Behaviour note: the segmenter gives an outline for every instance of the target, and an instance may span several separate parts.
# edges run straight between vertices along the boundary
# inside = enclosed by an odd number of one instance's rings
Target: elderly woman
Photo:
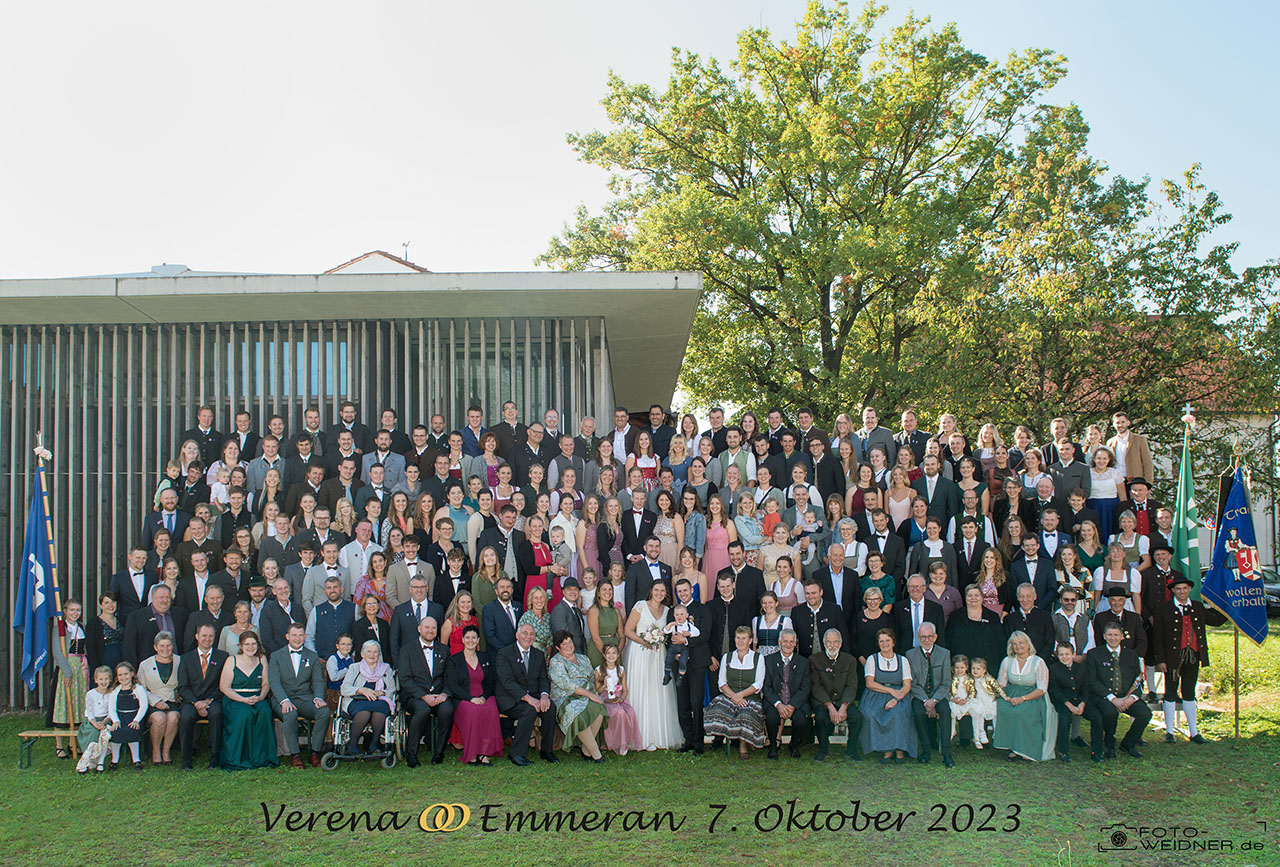
[[[1045,661],[1036,655],[1034,646],[1026,633],[1019,630],[1011,633],[1007,643],[1007,655],[1001,663],[997,680],[1005,692],[1000,697],[993,740],[994,748],[1009,750],[1009,761],[1042,761],[1054,758],[1057,726],[1057,715],[1048,697],[1049,670]]]
[[[172,745],[178,733],[180,699],[178,695],[178,658],[174,653],[174,637],[170,632],[160,631],[152,642],[155,654],[141,662],[138,669],[138,681],[149,693],[148,724],[152,749],[152,765],[172,764],[170,753]]]
[[[238,652],[240,637],[244,632],[252,630],[250,602],[239,601],[234,604],[233,612],[234,622],[222,628],[217,647],[233,657]]]
[[[503,738],[495,694],[495,672],[488,655],[479,650],[480,631],[476,625],[470,623],[462,629],[462,650],[452,655],[446,663],[445,674],[446,689],[457,704],[454,716],[453,741],[462,745],[461,761],[468,764],[491,765],[490,756],[501,756],[503,752]]]
[[[876,587],[868,587],[862,595],[863,601],[863,608],[852,616],[850,623],[853,640],[852,650],[860,665],[865,665],[879,648],[878,634],[885,629],[892,629],[896,626],[892,614],[883,608],[884,594]]]
[[[739,740],[740,759],[749,758],[749,748],[762,748],[768,741],[762,706],[759,695],[763,687],[764,675],[764,656],[751,649],[753,636],[750,627],[740,625],[734,632],[735,648],[719,660],[719,693],[704,711],[704,729],[709,735]]]
[[[372,756],[384,751],[381,738],[387,718],[395,712],[398,687],[395,673],[389,665],[382,660],[381,647],[377,641],[367,639],[361,646],[361,661],[348,667],[340,689],[342,700],[340,709],[351,717],[350,734],[347,750],[348,755],[358,755],[358,743],[367,728],[371,734],[366,753]]]
[[[567,742],[577,740],[581,745],[584,758],[599,763],[605,762],[599,746],[600,731],[608,725],[608,713],[603,699],[594,689],[594,670],[586,655],[576,653],[572,634],[562,629],[552,637],[554,651],[549,666],[551,688],[550,697],[556,706],[559,726]]]
[[[864,720],[861,737],[863,753],[882,752],[881,763],[887,765],[891,760],[901,765],[905,760],[903,753],[915,757],[918,746],[917,734],[912,719],[912,704],[909,697],[912,676],[908,660],[894,651],[895,633],[892,628],[882,628],[875,635],[879,650],[864,663],[865,692],[860,705]]]

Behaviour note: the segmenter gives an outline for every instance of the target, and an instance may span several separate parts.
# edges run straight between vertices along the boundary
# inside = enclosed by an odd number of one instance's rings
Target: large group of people
[[[602,434],[588,416],[570,433],[554,409],[527,423],[510,400],[494,422],[473,406],[457,431],[439,414],[405,432],[390,408],[371,431],[349,401],[326,430],[314,408],[292,437],[274,415],[260,437],[247,410],[235,414],[233,432],[219,433],[206,406],[162,472],[136,545],[98,595],[95,617],[68,599],[58,629],[50,724],[74,727],[80,746],[103,742],[98,771],[119,763],[123,746],[139,770],[148,745],[152,764],[192,767],[201,731],[208,732],[210,768],[306,767],[327,750],[381,756],[388,719],[403,718],[405,764],[441,763],[452,746],[462,762],[485,765],[502,756],[521,767],[571,748],[593,763],[638,750],[758,749],[827,761],[833,737],[844,733],[848,758],[955,763],[953,745],[1005,751],[1010,760],[1071,760],[1073,745],[1100,763],[1122,751],[1135,758],[1156,705],[1173,743],[1179,708],[1197,744],[1196,682],[1208,659],[1204,606],[1189,597],[1194,578],[1172,568],[1172,512],[1150,499],[1151,448],[1118,412],[1108,441],[1094,424],[1077,443],[1057,418],[1046,443],[1019,426],[1008,441],[989,423],[969,438],[949,414],[929,433],[907,409],[895,434],[867,406],[858,425],[841,413],[827,432],[804,407],[790,424],[778,408],[728,424],[721,408],[710,411],[710,429],[653,405],[642,425],[620,406]],[[334,720],[345,721],[346,743],[333,745]],[[1119,716],[1133,720],[1117,745]]]

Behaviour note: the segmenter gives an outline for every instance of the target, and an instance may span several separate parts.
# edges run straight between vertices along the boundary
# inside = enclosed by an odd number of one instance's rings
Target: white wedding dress
[[[683,744],[684,738],[678,719],[676,694],[674,683],[663,687],[665,648],[652,649],[633,641],[628,643],[625,662],[630,693],[630,702],[635,711],[643,749],[649,750],[678,748]],[[642,635],[651,626],[663,627],[667,621],[669,608],[663,607],[661,618],[654,618],[646,601],[641,600],[632,610],[640,613],[635,633]]]

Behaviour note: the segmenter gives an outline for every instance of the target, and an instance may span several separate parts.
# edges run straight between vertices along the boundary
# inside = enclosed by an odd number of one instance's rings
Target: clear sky
[[[409,258],[433,270],[526,270],[578,204],[598,205],[605,197],[603,172],[577,163],[563,135],[605,123],[599,102],[610,67],[627,79],[664,84],[672,45],[729,60],[738,30],[761,24],[790,39],[804,3],[715,0],[615,2],[273,2],[10,4],[0,14],[0,277],[46,277],[136,271],[167,260],[197,269],[316,273],[372,248],[398,253],[409,240]],[[1273,4],[1077,0],[1072,3],[927,0],[913,4],[891,2],[886,22],[899,22],[907,10],[957,22],[966,44],[993,57],[1036,45],[1066,54],[1071,72],[1052,98],[1079,103],[1093,130],[1091,151],[1128,176],[1176,177],[1195,160],[1204,163],[1203,178],[1237,217],[1223,237],[1241,241],[1240,265],[1280,255],[1271,205],[1280,197],[1280,172],[1276,165],[1278,11]]]

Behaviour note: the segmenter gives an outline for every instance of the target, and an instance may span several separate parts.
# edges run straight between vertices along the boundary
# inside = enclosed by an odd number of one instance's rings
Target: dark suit
[[[692,600],[687,606],[690,621],[699,629],[699,636],[687,638],[689,653],[686,675],[676,686],[677,694],[677,710],[684,739],[684,746],[700,753],[704,745],[703,714],[704,691],[711,657],[709,640],[712,627],[711,611],[703,604]]]
[[[1209,665],[1209,658],[1205,619],[1206,609],[1201,602],[1189,598],[1186,607],[1191,623],[1191,635],[1194,641],[1194,649],[1190,643],[1184,648],[1182,641],[1183,616],[1175,600],[1161,603],[1153,609],[1151,654],[1156,664],[1163,663],[1167,668],[1163,698],[1167,702],[1178,700],[1195,701],[1195,689],[1201,665]]]
[[[176,556],[180,565],[182,575],[188,576],[194,573],[191,564],[191,556],[197,550],[205,552],[207,556],[207,568],[211,573],[222,569],[222,557],[223,545],[208,534],[202,543],[198,543],[193,540],[181,542],[176,547]]]
[[[259,622],[260,641],[268,657],[287,643],[286,635],[291,623],[296,622],[306,625],[307,614],[300,602],[290,599],[288,613],[276,599],[267,598],[264,603]],[[354,652],[359,653],[358,643]],[[384,656],[386,655],[384,643]]]
[[[910,666],[912,674],[910,693],[913,719],[919,739],[921,757],[927,759],[932,748],[937,744],[944,758],[951,754],[951,717],[949,699],[952,676],[950,651],[936,644],[927,658],[922,647],[913,647],[905,651],[904,656]],[[929,717],[924,702],[933,699],[936,717]],[[933,691],[925,690],[931,678]]]
[[[194,514],[194,510],[197,505],[210,502],[211,496],[211,489],[203,480],[203,474],[200,480],[193,484],[188,483],[184,478],[175,488],[178,493],[178,509],[189,514]]]
[[[448,657],[445,667],[445,685],[450,696],[459,702],[469,701],[474,697],[490,698],[496,695],[496,672],[490,655],[483,651],[477,651],[478,664],[483,672],[481,696],[472,696],[470,673],[463,650]]]
[[[535,451],[526,440],[514,448],[508,460],[512,468],[513,473],[512,484],[517,487],[525,487],[529,481],[529,468],[535,464],[541,465],[545,469],[553,456],[553,452],[544,439],[543,444]],[[554,453],[559,454],[557,449]]]
[[[391,659],[395,656],[385,649],[391,646],[390,641],[389,622],[378,617],[372,625],[365,614],[361,610],[351,629],[354,652],[358,655],[365,642],[369,640],[377,641],[380,647],[384,649],[382,655],[384,660]],[[268,608],[272,603],[268,601]]]
[[[1015,591],[1022,583],[1031,583],[1035,590],[1037,607],[1049,612],[1055,607],[1057,600],[1058,584],[1052,560],[1041,551],[1036,558],[1036,573],[1032,581],[1025,557],[1015,559],[1009,570],[1009,579]]]
[[[194,753],[196,724],[200,716],[195,707],[195,702],[208,701],[207,714],[211,752],[209,767],[216,767],[220,764],[222,694],[220,688],[221,673],[229,658],[225,652],[214,647],[210,651],[209,663],[205,673],[201,674],[199,652],[194,649],[190,652],[181,654],[178,667],[178,695],[181,700],[179,707],[179,733],[183,766],[191,765]]]
[[[897,637],[897,647],[904,651],[917,645],[914,630],[912,600],[907,597],[897,600],[894,604],[893,613]],[[941,605],[927,598],[921,600],[922,610],[921,626],[924,622],[932,623],[937,631],[938,641],[937,647],[945,644],[945,616]]]
[[[158,582],[155,573],[148,570],[142,570],[144,584],[143,595],[139,598],[131,578],[131,570],[127,568],[112,575],[110,580],[109,589],[116,594],[118,603],[117,619],[121,623],[126,622],[131,614],[145,606],[151,589]]]
[[[1089,704],[1099,712],[1103,723],[1103,737],[1107,750],[1115,749],[1119,712],[1107,695],[1122,697],[1133,694],[1141,696],[1142,660],[1136,652],[1122,646],[1119,652],[1119,670],[1118,685],[1115,677],[1116,665],[1110,650],[1104,645],[1088,651],[1084,664],[1089,688]],[[1135,747],[1151,718],[1151,709],[1139,698],[1124,712],[1131,716],[1133,721],[1120,745],[1123,750]]]
[[[819,490],[823,505],[832,494],[844,495],[846,490],[844,474],[839,460],[830,453],[824,453],[823,457],[818,462],[812,462],[811,482]]]
[[[136,667],[143,660],[154,655],[154,638],[161,631],[157,615],[149,605],[135,610],[125,622],[123,642],[123,658]],[[187,617],[187,612],[179,606],[174,605],[167,612],[172,621],[172,632],[176,641],[184,634]]]
[[[912,546],[908,554],[907,569],[907,576],[918,573],[925,577],[927,584],[929,569],[934,561],[940,561],[946,566],[948,583],[956,587],[964,586],[959,584],[959,575],[958,558],[954,547],[949,543],[942,541],[940,555],[936,557],[931,556],[924,540]]]
[[[524,700],[526,696],[536,700],[549,695],[550,689],[547,658],[544,652],[533,646],[527,651],[528,661],[527,669],[521,660],[523,649],[517,644],[512,644],[494,654],[496,677],[496,695],[499,710],[513,722],[514,728],[510,754],[511,758],[523,758],[527,755],[535,724],[540,721],[542,752],[544,756],[551,753],[557,718],[557,710],[553,702],[547,710],[540,712]]]
[[[166,529],[164,523],[165,517],[163,512],[154,512],[147,515],[143,521],[142,537],[141,544],[150,551],[153,547],[155,534],[162,529]],[[191,515],[178,509],[173,516],[174,526],[170,533],[175,545],[181,541]]]
[[[811,657],[815,654],[823,654],[823,637],[828,630],[833,628],[838,630],[842,638],[842,648],[850,648],[848,620],[835,604],[824,598],[817,612],[813,612],[807,605],[800,605],[792,609],[791,618],[797,635],[799,652],[802,656]]]
[[[915,462],[918,467],[923,461],[930,436],[918,428],[912,432],[900,431],[894,436],[894,441],[899,447],[906,446],[910,448],[915,458]],[[888,462],[893,465],[896,460],[896,455],[891,455]]]
[[[720,575],[728,574],[733,576],[735,581],[735,596],[744,599],[749,605],[752,617],[760,612],[760,600],[767,589],[762,570],[745,563],[743,567],[738,573],[734,574],[732,565],[723,570],[716,576],[711,576],[718,582]],[[713,591],[716,589],[713,583]]]
[[[1108,607],[1098,610],[1095,614],[1092,621],[1095,645],[1100,647],[1104,645],[1104,629],[1108,623],[1116,622],[1120,623],[1124,636],[1120,646],[1134,650],[1140,658],[1146,656],[1148,644],[1147,633],[1140,614],[1125,609],[1118,618]]]
[[[791,718],[791,747],[795,749],[813,742],[810,727],[811,710],[810,706],[811,688],[809,662],[796,651],[791,657],[789,676],[786,680],[790,690],[789,700],[783,703],[791,705],[795,710]],[[782,653],[778,652],[765,657],[764,678],[762,694],[767,734],[771,747],[777,749],[781,718],[777,706],[782,700],[781,694],[784,681]]]
[[[496,452],[505,460],[509,460],[517,445],[527,443],[527,427],[521,422],[516,422],[514,426],[505,422],[500,422],[490,427],[489,431],[494,434],[498,441]]]
[[[403,644],[396,659],[396,669],[400,684],[402,705],[411,714],[405,746],[405,757],[411,763],[417,761],[419,745],[433,714],[436,718],[436,733],[433,745],[433,758],[442,759],[451,728],[457,701],[448,696],[445,679],[449,649],[438,640],[432,643],[430,664],[419,639]],[[433,707],[422,699],[428,695],[445,695],[445,699]]]
[[[977,577],[985,551],[991,547],[980,538],[976,538],[973,543],[972,557],[966,558],[965,553],[966,540],[958,536],[955,545],[957,568],[959,582],[958,587],[963,588],[974,582]]]
[[[304,477],[288,486],[283,511],[291,516],[299,515],[299,501],[302,496],[309,493],[315,498],[317,507],[319,504],[320,488],[314,488]]]
[[[625,604],[628,615],[637,602],[647,599],[650,590],[654,582],[653,571],[646,558],[627,566],[624,588]],[[673,591],[672,570],[670,565],[657,561],[657,567],[667,591],[666,604],[670,605],[674,598]]]
[[[927,514],[941,519],[944,527],[950,518],[961,511],[961,505],[959,489],[953,481],[946,479],[939,475],[936,479],[933,498],[929,499],[927,477],[921,477],[910,485],[918,494],[929,502]]]
[[[362,453],[369,453],[373,448],[373,440],[368,426],[359,421],[353,421],[350,430],[353,436],[353,448]],[[338,452],[338,437],[342,431],[347,429],[344,423],[340,421],[326,430],[325,443],[325,454]]]
[[[507,615],[499,599],[485,605],[481,613],[482,630],[485,640],[485,648],[492,653],[515,643],[516,626]],[[513,596],[510,604],[514,612],[517,624],[522,611],[519,604]]]
[[[550,612],[550,626],[553,636],[560,631],[568,632],[573,640],[576,653],[585,655],[588,641],[587,634],[588,632],[585,613],[566,599],[562,599]]]
[[[1033,646],[1032,652],[1047,660],[1054,658],[1056,646],[1056,633],[1050,612],[1034,605],[1029,613],[1024,614],[1020,606],[1016,605],[1007,612],[1003,625],[1007,637],[1015,631],[1022,631],[1027,634]]]
[[[180,651],[183,655],[192,652],[196,649],[196,633],[201,626],[207,624],[213,626],[215,645],[220,637],[223,628],[234,623],[233,602],[229,604],[225,601],[218,615],[214,616],[210,610],[206,607],[201,608],[188,617],[179,645]]]
[[[735,648],[734,633],[739,626],[750,626],[751,619],[757,613],[750,608],[750,602],[741,595],[736,595],[727,602],[718,594],[709,602],[704,604],[710,615],[710,629],[708,633],[708,648],[712,659],[720,660],[723,655],[730,652]]]
[[[899,586],[904,586],[906,578],[906,547],[901,537],[894,532],[891,526],[886,525],[887,537],[882,540],[873,530],[865,539],[869,552],[873,550],[879,551],[884,558],[883,571],[894,577]]]
[[[392,613],[389,629],[390,648],[384,648],[384,656],[391,658],[398,657],[403,647],[408,643],[419,640],[418,631],[419,621],[415,614],[414,603],[411,599],[395,607]],[[444,623],[445,610],[443,606],[428,599],[421,602],[423,618],[430,617],[434,618],[438,626]]]
[[[835,602],[840,608],[847,618],[853,618],[862,608],[861,588],[859,578],[855,570],[849,567],[842,567],[841,571],[842,585],[841,593],[837,596],[834,586],[832,571],[829,567],[822,567],[815,571],[815,576],[821,583],[823,588],[824,600]]]
[[[1084,703],[1082,718],[1090,721],[1091,752],[1101,755],[1104,747],[1104,725],[1102,715],[1097,706],[1089,702],[1088,675],[1085,664],[1073,664],[1069,669],[1055,658],[1048,663],[1049,676],[1048,689],[1050,701],[1057,711],[1058,719],[1056,749],[1059,754],[1069,753],[1071,723],[1076,718],[1066,706],[1067,701],[1073,704]]]
[[[204,593],[197,585],[195,575],[180,577],[174,603],[189,612],[199,611],[204,605]],[[222,587],[224,595],[224,607],[233,608],[238,598],[236,589],[228,586],[221,581],[217,575],[210,572],[207,576],[204,591],[211,585],[217,585]]]
[[[639,529],[637,531],[634,510],[625,510],[620,516],[621,529],[623,540],[621,544],[621,552],[624,558],[644,555],[644,540],[653,533],[657,518],[657,514],[646,509],[642,513]]]
[[[199,447],[201,460],[207,468],[220,458],[220,451],[225,437],[212,427],[208,432],[202,432],[197,426],[184,432],[182,439],[183,443],[189,439],[194,440]]]

